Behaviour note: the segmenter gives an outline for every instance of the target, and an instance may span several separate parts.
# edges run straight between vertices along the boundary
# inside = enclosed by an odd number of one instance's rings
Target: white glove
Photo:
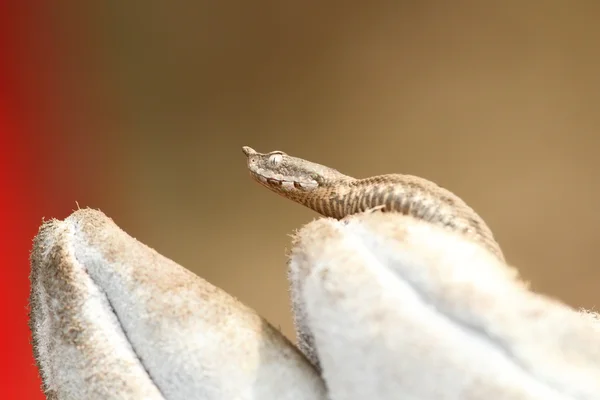
[[[593,314],[578,313],[556,301],[531,293],[514,272],[478,246],[438,227],[397,214],[364,214],[341,221],[322,219],[307,225],[297,234],[289,262],[292,302],[302,355],[293,345],[254,312],[224,292],[127,235],[100,211],[79,210],[64,221],[51,221],[43,226],[35,241],[32,257],[31,323],[36,357],[48,399],[200,399],[213,400],[316,399],[404,399],[408,400],[449,399],[600,399],[600,324]]]
[[[526,284],[518,280],[517,272],[500,262],[483,248],[437,226],[397,214],[372,213],[348,218],[344,221],[320,220],[306,226],[297,234],[290,264],[290,277],[299,346],[315,364],[320,365],[332,399],[496,399],[600,399],[600,322],[591,314],[581,314],[558,302],[530,292]]]

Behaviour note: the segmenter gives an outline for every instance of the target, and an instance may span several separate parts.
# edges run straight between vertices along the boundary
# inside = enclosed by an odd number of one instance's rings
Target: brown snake
[[[458,196],[430,181],[415,176],[398,174],[389,174],[360,179],[344,175],[334,169],[299,158],[293,157],[279,151],[262,154],[245,145],[242,149],[247,158],[248,169],[255,180],[272,191],[301,204],[324,216],[341,219],[349,215],[379,208],[383,211],[399,212],[450,229],[482,244],[503,262],[504,256],[490,229],[481,217]]]

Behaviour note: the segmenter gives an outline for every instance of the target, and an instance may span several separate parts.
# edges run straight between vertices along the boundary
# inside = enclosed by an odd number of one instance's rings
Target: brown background
[[[492,227],[508,258],[539,291],[559,297],[574,306],[595,307],[600,298],[598,292],[600,161],[600,3],[595,1],[463,2],[436,1],[306,2],[277,1],[110,2],[60,2],[49,14],[61,56],[52,66],[43,65],[41,77],[56,95],[40,116],[41,123],[54,126],[46,137],[58,147],[53,164],[41,173],[40,190],[64,193],[61,204],[44,216],[65,217],[76,204],[102,209],[130,234],[252,306],[287,335],[293,336],[288,303],[285,258],[290,233],[317,215],[258,187],[248,176],[240,146],[249,145],[264,153],[276,149],[333,167],[356,177],[395,172],[419,175],[435,181],[463,197]],[[46,32],[36,39],[43,43]]]

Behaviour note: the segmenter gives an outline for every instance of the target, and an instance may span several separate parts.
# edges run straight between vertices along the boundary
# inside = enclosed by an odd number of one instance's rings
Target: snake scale
[[[299,158],[290,156],[280,150],[262,154],[245,145],[242,149],[247,158],[247,163],[251,176],[258,182],[272,191],[309,208],[326,217],[341,219],[349,215],[380,208],[383,212],[399,212],[458,232],[483,245],[499,259],[504,262],[504,256],[490,229],[482,218],[458,196],[430,181],[416,176],[397,174],[388,174],[359,179],[345,175],[334,169]]]

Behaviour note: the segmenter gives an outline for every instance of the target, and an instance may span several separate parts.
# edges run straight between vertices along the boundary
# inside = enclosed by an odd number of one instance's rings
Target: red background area
[[[0,204],[4,226],[2,230],[2,243],[3,269],[0,281],[0,306],[2,310],[3,326],[0,330],[0,342],[2,346],[0,369],[0,399],[43,399],[30,345],[30,334],[27,324],[27,300],[29,292],[28,267],[28,256],[31,246],[31,240],[37,231],[43,206],[39,199],[39,194],[34,183],[39,179],[38,173],[47,161],[38,153],[37,141],[40,135],[32,129],[30,114],[32,110],[27,103],[29,96],[24,61],[24,39],[22,35],[27,25],[31,29],[32,18],[25,11],[34,6],[33,2],[25,1],[2,5],[0,13],[0,148],[2,152],[0,159],[0,182],[2,189]],[[52,202],[51,195],[44,200]]]
[[[63,108],[57,101],[60,97],[59,64],[62,55],[58,50],[56,32],[44,4],[33,1],[2,3],[0,10],[0,142],[0,182],[2,189],[0,208],[4,225],[2,232],[2,245],[3,269],[0,281],[0,305],[3,317],[3,326],[0,330],[0,342],[3,346],[0,358],[0,399],[43,399],[41,384],[32,354],[30,333],[28,328],[29,258],[32,240],[44,218],[65,218],[76,206],[73,202],[81,188],[77,183],[77,169],[60,167],[72,162],[68,149],[72,141],[63,131],[57,116]]]
[[[80,204],[99,207],[98,203],[89,202],[92,196],[98,199],[112,196],[119,190],[106,190],[104,183],[114,169],[106,163],[113,156],[106,150],[112,146],[109,134],[94,135],[95,130],[106,132],[105,123],[110,120],[105,101],[93,84],[81,85],[74,78],[94,71],[95,59],[85,52],[91,47],[87,34],[91,10],[86,7],[70,7],[65,3],[58,9],[52,5],[32,0],[8,2],[0,0],[0,184],[3,190],[0,199],[0,210],[4,224],[2,239],[3,272],[0,281],[0,306],[4,322],[0,334],[0,399],[43,399],[41,384],[32,354],[31,335],[28,327],[29,257],[32,241],[44,219],[64,219]],[[88,114],[93,108],[95,115]],[[107,157],[103,161],[96,157]]]

